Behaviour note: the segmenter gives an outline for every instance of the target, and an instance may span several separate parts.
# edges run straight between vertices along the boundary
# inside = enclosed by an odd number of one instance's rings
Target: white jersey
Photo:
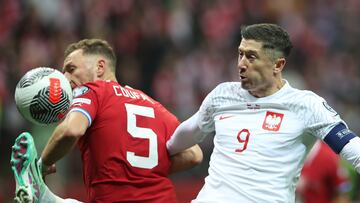
[[[281,202],[288,203],[295,202],[295,188],[307,150],[303,140],[306,136],[314,136],[320,139],[324,138],[334,126],[343,121],[335,111],[327,105],[324,99],[309,91],[300,90],[293,88],[287,82],[280,90],[272,95],[261,98],[255,98],[242,88],[240,82],[229,82],[218,85],[206,98],[200,107],[198,124],[202,132],[209,134],[215,133],[214,142],[214,148],[210,161],[209,174],[205,180],[205,184],[197,197],[193,202],[224,202],[229,203],[233,202],[250,203]]]

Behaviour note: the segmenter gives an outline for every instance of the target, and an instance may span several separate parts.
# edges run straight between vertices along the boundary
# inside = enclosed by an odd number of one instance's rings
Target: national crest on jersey
[[[284,115],[284,114],[268,111],[267,110],[266,114],[262,127],[264,130],[275,131],[279,131]]]

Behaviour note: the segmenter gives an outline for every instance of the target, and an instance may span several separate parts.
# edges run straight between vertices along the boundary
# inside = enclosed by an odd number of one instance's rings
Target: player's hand
[[[42,174],[45,178],[45,176],[56,172],[56,167],[54,163],[53,165],[49,166],[47,166],[43,165],[42,170]]]
[[[42,163],[44,162],[40,161],[38,163],[40,168],[43,180],[45,180],[45,176],[47,176],[48,175],[56,172],[56,168],[55,164],[53,164],[50,166],[48,166]]]

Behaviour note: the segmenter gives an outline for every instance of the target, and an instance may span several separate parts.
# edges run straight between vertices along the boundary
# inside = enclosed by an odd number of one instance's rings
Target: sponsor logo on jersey
[[[85,86],[78,86],[80,87],[76,87],[73,91],[73,96],[74,98],[82,95],[89,91],[89,88]]]
[[[266,114],[262,127],[265,130],[274,131],[278,131],[280,128],[283,118],[284,114],[268,111],[267,110]]]
[[[323,103],[322,101],[323,106],[329,111],[334,114],[334,116],[338,115],[338,114],[331,106],[327,104],[328,103],[324,101]]]

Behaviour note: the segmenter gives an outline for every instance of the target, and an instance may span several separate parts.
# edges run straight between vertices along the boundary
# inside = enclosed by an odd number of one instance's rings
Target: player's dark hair
[[[83,50],[83,54],[86,55],[86,54],[93,55],[91,54],[97,55],[101,55],[107,58],[111,64],[110,68],[115,72],[116,64],[116,56],[112,48],[108,43],[107,41],[100,39],[83,39],[83,40],[70,44],[66,49],[64,53],[65,57],[66,57],[71,53],[76,50],[80,49]]]
[[[253,40],[258,41],[263,43],[263,48],[268,49],[279,51],[282,53],[282,57],[286,57],[289,55],[292,48],[293,47],[288,33],[282,28],[279,26],[275,24],[263,23],[259,24],[255,24],[247,26],[243,26],[241,29],[241,33],[242,37],[243,38],[247,40]]]

